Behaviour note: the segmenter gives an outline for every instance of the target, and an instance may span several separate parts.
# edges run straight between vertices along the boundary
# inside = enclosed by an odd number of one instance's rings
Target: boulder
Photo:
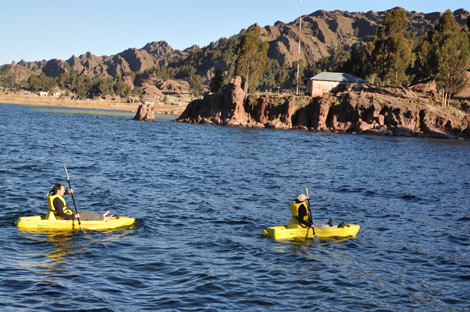
[[[413,131],[405,127],[395,127],[393,128],[392,129],[393,135],[398,136],[408,137],[412,137],[413,135]]]
[[[366,122],[362,120],[359,120],[355,126],[354,132],[356,132],[361,133],[372,129],[373,127],[373,125]]]
[[[130,90],[134,90],[135,87],[132,79],[130,76],[127,75],[123,77],[123,81],[126,86],[130,88]]]
[[[155,121],[154,106],[154,105],[150,103],[148,104],[143,104],[139,105],[138,109],[134,118],[133,117],[134,120],[143,121]]]
[[[430,81],[420,82],[414,85],[410,86],[411,90],[417,93],[420,93],[426,96],[433,97],[437,97],[438,95],[436,82],[434,80]]]
[[[228,86],[229,94],[230,101],[224,102],[225,106],[232,106],[228,113],[229,122],[227,123],[234,124],[246,124],[246,116],[244,107],[245,93],[241,87],[242,80],[240,76],[236,76],[235,78],[232,78]]]
[[[327,118],[331,107],[331,103],[325,99],[322,99],[319,104],[316,108],[314,115],[315,116],[316,116],[314,124],[314,127],[316,131],[323,131],[328,129],[327,126]]]
[[[371,106],[367,109],[366,110],[364,114],[364,119],[366,122],[371,123],[375,121],[379,122],[379,117],[381,109],[381,108],[377,100],[373,100]]]

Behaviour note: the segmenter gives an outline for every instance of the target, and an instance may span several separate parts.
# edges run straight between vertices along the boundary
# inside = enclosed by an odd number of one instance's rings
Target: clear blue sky
[[[74,55],[78,56],[89,51],[98,56],[116,54],[128,48],[141,48],[148,42],[164,40],[174,48],[182,50],[196,44],[202,47],[222,37],[229,37],[255,23],[261,26],[272,25],[277,21],[290,22],[296,19],[300,14],[300,0],[239,0],[235,1],[213,0],[135,0],[131,1],[113,0],[4,0],[0,2],[0,65],[22,60],[30,61],[49,60],[55,58],[65,60]],[[461,0],[398,1],[326,0],[303,0],[302,14],[306,15],[321,9],[326,10],[343,10],[352,12],[383,11],[399,6],[408,10],[428,13],[437,11],[443,12],[447,9],[455,10],[461,8],[470,10],[470,2]]]

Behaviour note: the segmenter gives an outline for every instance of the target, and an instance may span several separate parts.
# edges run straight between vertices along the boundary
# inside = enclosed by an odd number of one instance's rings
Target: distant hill
[[[0,79],[7,76],[17,82],[27,79],[32,74],[38,75],[42,73],[51,77],[56,77],[62,73],[73,70],[81,75],[89,76],[113,77],[131,72],[141,72],[154,68],[174,68],[182,80],[189,78],[189,67],[193,67],[200,76],[208,78],[218,68],[229,69],[237,42],[238,34],[228,39],[222,38],[203,48],[194,46],[182,51],[174,49],[165,41],[153,42],[149,43],[140,49],[128,49],[117,54],[109,56],[96,56],[88,52],[79,56],[73,56],[66,60],[53,59],[48,61],[22,62],[0,66]],[[302,29],[301,36],[302,48],[301,58],[308,64],[330,55],[333,49],[340,46],[348,50],[353,44],[362,42],[369,36],[375,35],[387,11],[383,12],[370,11],[365,13],[341,11],[324,11],[320,10],[302,17]],[[281,65],[286,64],[290,66],[297,58],[299,27],[299,19],[289,23],[277,22],[262,28],[262,40],[266,40],[269,44],[268,56],[276,61]],[[438,12],[430,13],[413,12],[407,12],[409,22],[408,37],[421,35],[432,29],[434,24],[442,13]],[[464,9],[459,9],[453,13],[461,25],[466,22],[470,12]]]

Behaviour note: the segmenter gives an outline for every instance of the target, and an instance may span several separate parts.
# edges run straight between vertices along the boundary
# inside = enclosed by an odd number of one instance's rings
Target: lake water
[[[163,118],[150,123],[133,121],[131,117],[40,111],[36,108],[16,105],[0,105],[0,252],[0,311],[7,311],[330,311],[470,311],[470,142],[462,141],[364,136],[296,131],[246,129],[178,123]],[[116,215],[137,217],[136,225],[124,230],[109,232],[80,232],[56,235],[24,232],[17,229],[15,222],[19,216],[46,214],[47,208],[46,194],[55,182],[66,184],[64,163],[68,169],[78,208],[101,212],[109,209]],[[357,237],[349,240],[295,241],[275,241],[260,235],[265,227],[288,224],[290,216],[289,201],[297,196],[307,185],[312,188],[311,202],[315,220],[326,223],[328,219],[362,225]]]

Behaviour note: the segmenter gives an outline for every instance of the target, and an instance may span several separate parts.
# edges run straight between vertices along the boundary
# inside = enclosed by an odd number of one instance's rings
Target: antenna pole
[[[300,2],[300,9],[299,28],[299,40],[298,49],[297,68],[297,82],[296,91],[296,95],[299,95],[299,83],[300,65],[300,60],[301,42],[301,36],[302,18],[302,0]]]

